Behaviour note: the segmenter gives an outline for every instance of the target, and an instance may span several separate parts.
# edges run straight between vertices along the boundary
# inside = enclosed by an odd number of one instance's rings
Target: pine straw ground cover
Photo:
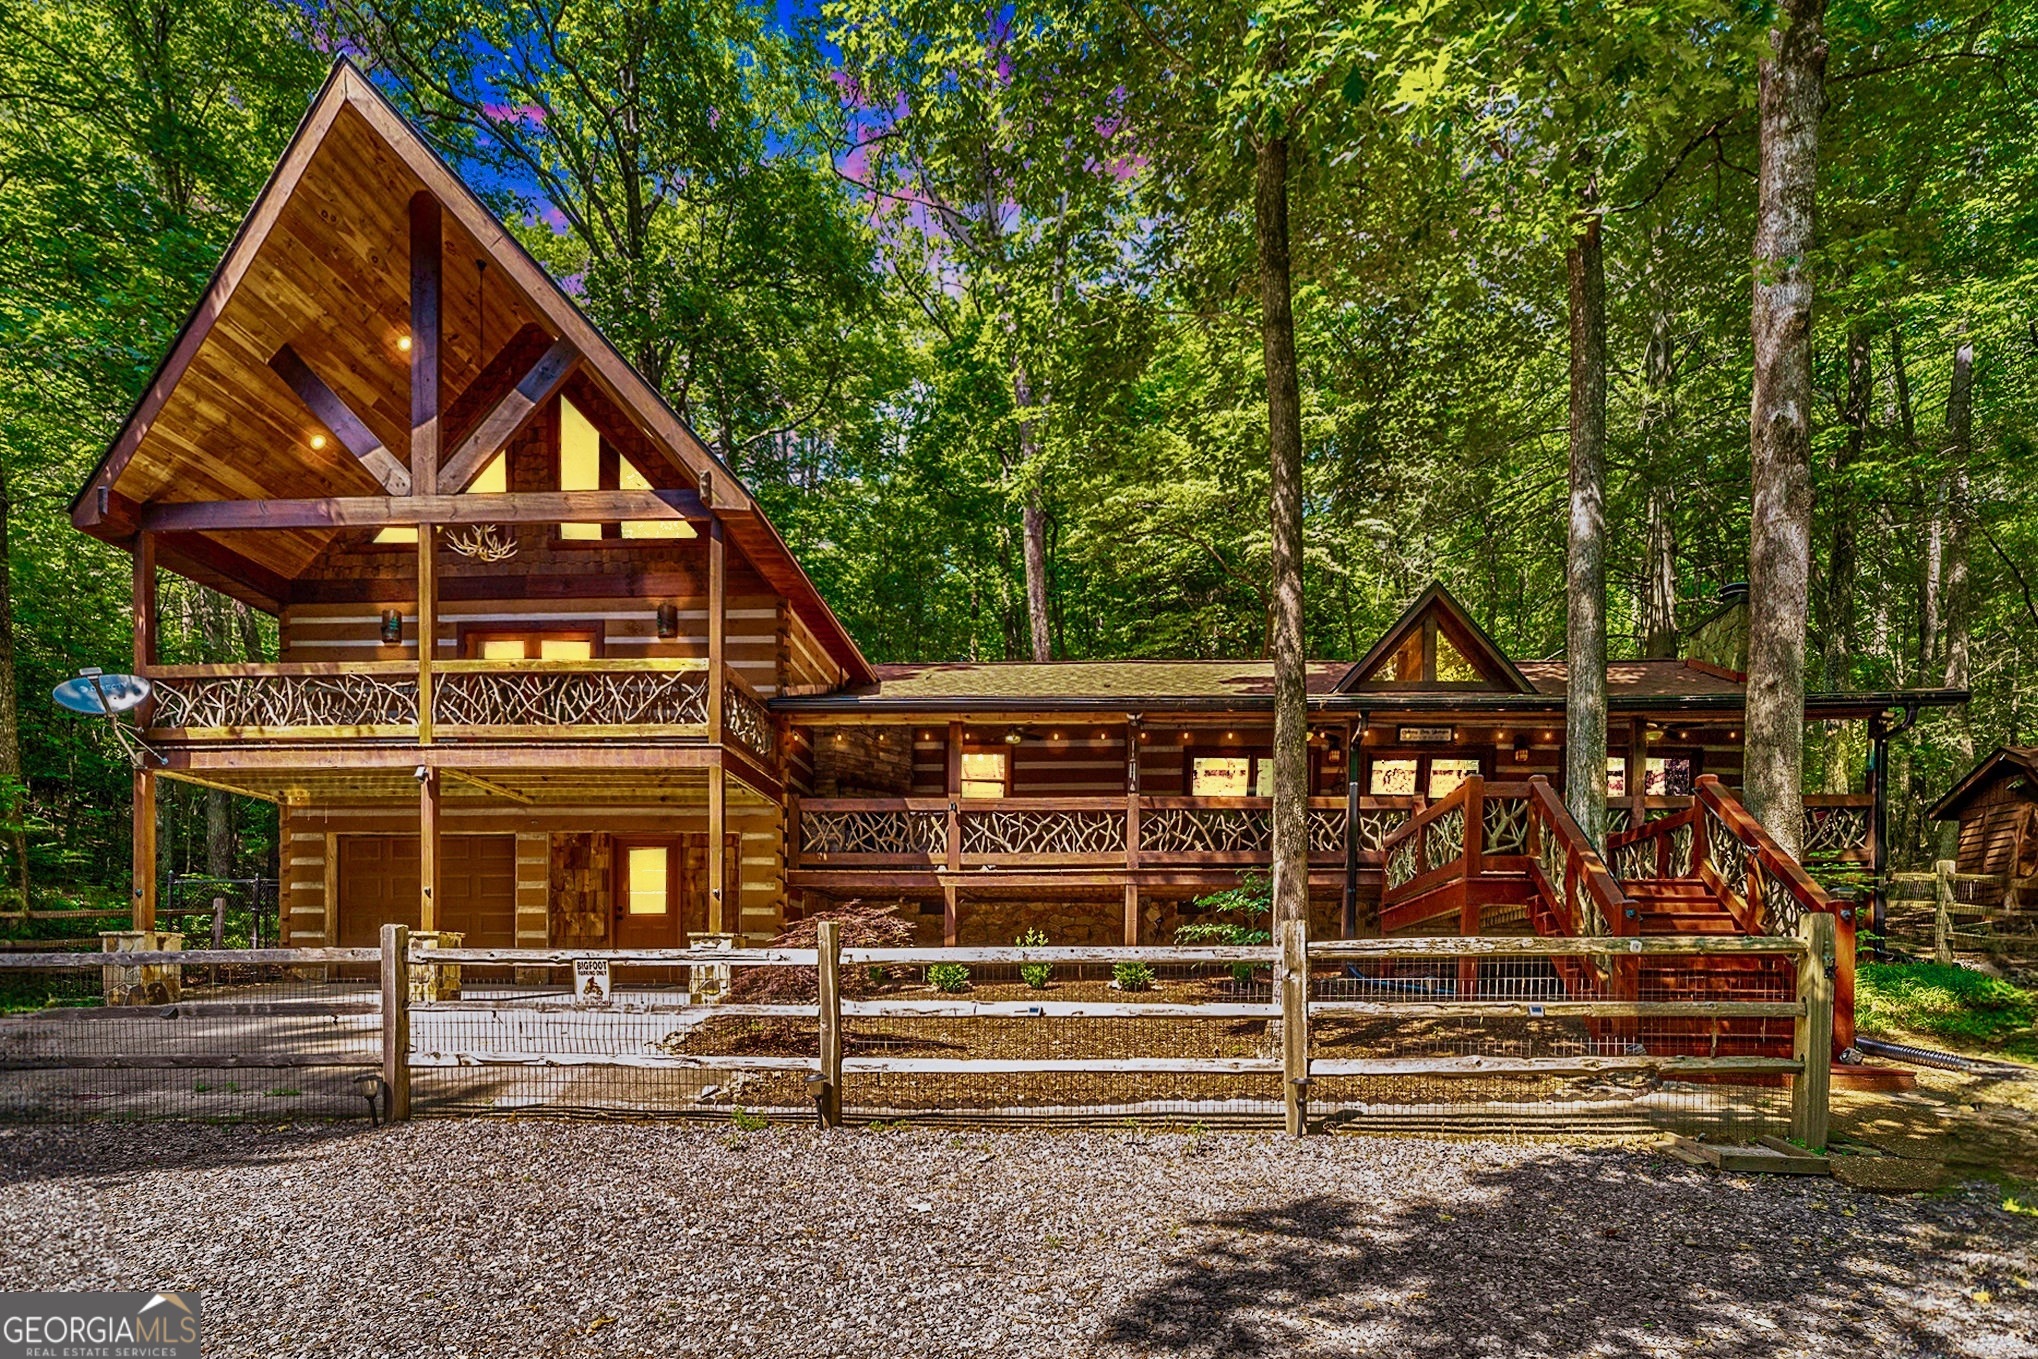
[[[0,1289],[191,1288],[203,1294],[208,1356],[802,1356],[1183,1357],[1738,1356],[2005,1356],[2038,1354],[2038,1219],[2005,1210],[2005,1191],[1985,1185],[1901,1198],[1854,1191],[1828,1180],[1717,1175],[1640,1148],[1257,1134],[971,1133],[529,1122],[427,1120],[390,1128],[99,1126],[0,1131]]]

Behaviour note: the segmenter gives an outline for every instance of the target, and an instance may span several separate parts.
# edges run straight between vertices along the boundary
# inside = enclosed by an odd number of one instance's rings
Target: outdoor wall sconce
[[[380,636],[382,643],[390,645],[399,645],[403,640],[403,625],[401,612],[396,609],[383,609],[380,616]]]
[[[657,607],[656,616],[657,636],[662,639],[673,639],[679,634],[679,613],[676,604],[663,602]]]
[[[1002,740],[1009,745],[1016,746],[1021,744],[1024,738],[1022,732],[1015,728],[1007,732]]]

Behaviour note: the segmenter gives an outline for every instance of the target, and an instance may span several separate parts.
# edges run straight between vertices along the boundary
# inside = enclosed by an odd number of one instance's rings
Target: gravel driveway
[[[1933,1197],[1883,1198],[1825,1180],[1715,1176],[1643,1150],[1336,1137],[1291,1142],[1272,1135],[779,1130],[551,1122],[428,1122],[392,1129],[105,1126],[0,1130],[0,1289],[177,1286],[203,1292],[209,1355],[898,1355],[1553,1355],[2038,1355],[2038,1219],[2003,1211],[2004,1191],[1980,1184]]]

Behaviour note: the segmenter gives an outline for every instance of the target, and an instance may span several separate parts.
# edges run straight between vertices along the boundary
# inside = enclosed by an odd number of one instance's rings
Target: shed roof
[[[1940,820],[1956,818],[1971,798],[1988,787],[1999,774],[2020,772],[2027,777],[2038,778],[2038,746],[2000,746],[1981,760],[1943,797],[1928,810],[1928,817]]]

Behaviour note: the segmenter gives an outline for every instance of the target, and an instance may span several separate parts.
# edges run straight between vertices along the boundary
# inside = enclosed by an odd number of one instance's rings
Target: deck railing
[[[709,663],[697,658],[603,658],[583,660],[440,659],[431,666],[431,725],[436,736],[476,738],[706,738],[709,730]],[[418,669],[414,660],[243,665],[161,665],[147,669],[155,691],[145,717],[151,738],[168,741],[414,739],[419,731]],[[777,732],[764,700],[732,669],[725,669],[722,722],[726,742],[761,760],[774,762]]]
[[[981,799],[922,798],[794,798],[794,824],[788,837],[795,868],[1147,867],[1264,866],[1273,846],[1271,798],[1119,796]],[[1414,812],[1415,798],[1362,798],[1357,829],[1362,862],[1378,863],[1388,837]],[[1311,862],[1323,866],[1343,863],[1347,814],[1343,798],[1311,798],[1308,825]]]

